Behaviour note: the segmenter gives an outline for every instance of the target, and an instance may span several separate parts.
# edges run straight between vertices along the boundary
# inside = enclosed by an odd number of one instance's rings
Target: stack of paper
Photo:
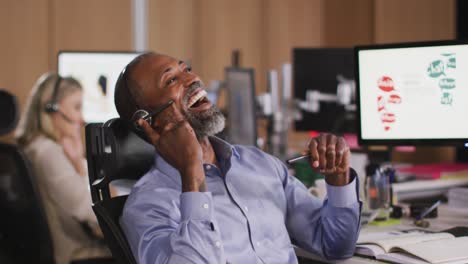
[[[358,244],[356,248],[356,254],[361,255],[370,256],[380,260],[388,261],[398,263],[412,263],[416,264],[425,263],[443,264],[462,263],[468,263],[468,237],[455,237],[451,234],[447,233],[409,233],[390,232],[378,234],[364,234],[359,237]]]

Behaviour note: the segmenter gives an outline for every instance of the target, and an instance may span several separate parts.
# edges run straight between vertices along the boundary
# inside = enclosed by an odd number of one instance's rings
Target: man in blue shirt
[[[349,166],[349,149],[343,138],[326,133],[311,140],[305,152],[311,154],[310,165],[326,176],[328,199],[322,201],[310,195],[304,185],[290,175],[282,162],[254,147],[232,145],[214,136],[224,128],[224,117],[207,98],[201,80],[184,62],[165,55],[147,53],[138,57],[128,65],[116,84],[115,103],[120,116],[125,120],[136,123],[144,132],[148,141],[154,145],[158,153],[153,167],[134,186],[123,210],[121,225],[135,257],[139,263],[282,263],[298,263],[291,243],[331,260],[352,257],[359,231],[360,204],[358,200],[357,177]],[[134,113],[140,109],[152,112],[164,105],[170,105],[152,119],[135,119]],[[166,104],[173,99],[173,104]]]

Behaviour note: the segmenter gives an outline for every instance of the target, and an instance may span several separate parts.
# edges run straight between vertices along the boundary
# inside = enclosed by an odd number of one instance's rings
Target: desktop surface
[[[439,217],[431,219],[426,219],[431,225],[427,228],[420,228],[414,225],[413,220],[407,217],[402,218],[400,224],[383,226],[368,225],[364,225],[361,229],[360,235],[376,233],[388,231],[401,231],[417,229],[434,232],[440,232],[458,226],[468,227],[468,207],[463,209],[449,207],[447,204],[443,204],[438,207],[439,213]],[[354,264],[377,263],[387,263],[380,261],[374,259],[356,255],[349,259],[337,261],[331,261],[323,259],[300,248],[296,248],[296,253],[300,260],[300,264],[317,263],[331,263]]]

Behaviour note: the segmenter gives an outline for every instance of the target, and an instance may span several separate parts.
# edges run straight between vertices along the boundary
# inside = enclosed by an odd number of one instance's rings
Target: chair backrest
[[[0,114],[1,112],[0,119],[0,135],[4,135],[14,130],[16,126],[19,119],[19,110],[17,100],[15,96],[4,90],[0,90]]]
[[[113,257],[121,264],[137,264],[134,258],[125,236],[119,224],[119,220],[128,195],[124,196],[119,196],[108,200],[104,200],[94,204],[93,209],[96,215],[107,244],[112,253]]]
[[[99,123],[94,123],[86,125],[86,140],[88,165],[93,202],[95,202],[109,198],[108,185],[112,181],[121,179],[138,180],[142,175],[148,171],[154,162],[155,150],[153,146],[142,139],[131,130],[124,121],[119,118],[114,118],[103,124]]]
[[[90,184],[93,202],[93,209],[97,217],[107,243],[115,259],[121,263],[136,263],[130,248],[123,232],[119,224],[119,219],[121,215],[127,196],[122,196],[111,198],[109,191],[108,185],[111,181],[125,179],[138,180],[143,174],[149,170],[154,161],[155,152],[154,147],[143,140],[130,130],[126,123],[119,118],[110,120],[104,124],[99,123],[89,124],[86,127],[86,134],[87,156]]]
[[[54,263],[52,241],[44,209],[36,185],[35,179],[32,174],[29,163],[22,151],[15,145],[0,143],[0,159],[1,163],[0,170],[0,247],[2,250],[1,254],[8,254],[8,258],[14,260],[14,263]],[[13,95],[9,95],[4,91],[0,91],[0,106],[2,114],[0,116],[0,135],[11,132],[15,128],[18,118],[18,111],[16,100]],[[8,116],[3,114],[8,112]]]

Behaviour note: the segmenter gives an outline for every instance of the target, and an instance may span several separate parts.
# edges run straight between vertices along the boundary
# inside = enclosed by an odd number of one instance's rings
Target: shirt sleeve
[[[210,192],[191,192],[181,193],[170,189],[158,188],[158,189],[139,191],[138,195],[130,196],[125,206],[120,222],[123,230],[126,235],[133,253],[138,263],[146,264],[177,263],[226,263],[224,251],[218,226],[214,220],[212,196]]]
[[[287,201],[287,210],[286,223],[291,239],[297,246],[328,259],[342,259],[351,257],[353,255],[360,228],[360,220],[361,202],[359,201],[358,178],[353,169],[351,169],[351,182],[344,186],[335,186],[327,185],[327,198],[323,201],[310,194],[307,188],[298,180],[289,174],[285,166],[281,164],[280,172],[283,180],[283,184]]]

